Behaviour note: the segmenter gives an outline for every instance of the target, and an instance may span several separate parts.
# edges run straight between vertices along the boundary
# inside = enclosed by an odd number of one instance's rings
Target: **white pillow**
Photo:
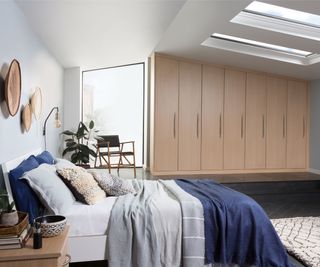
[[[25,179],[38,196],[44,205],[47,209],[55,214],[66,214],[70,207],[74,204],[75,200],[74,196],[68,188],[59,177],[56,172],[56,169],[54,165],[45,164],[41,164],[40,166],[32,170],[25,173],[20,179]]]
[[[119,196],[124,195],[130,193],[136,193],[136,192],[132,184],[129,180],[126,180],[108,173],[108,172],[104,171],[90,170],[88,170],[93,176],[98,183],[101,188],[110,196]]]

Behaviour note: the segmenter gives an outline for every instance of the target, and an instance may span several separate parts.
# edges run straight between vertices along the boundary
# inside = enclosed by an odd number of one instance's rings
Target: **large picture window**
[[[83,122],[94,121],[100,135],[119,135],[120,141],[135,141],[136,166],[142,166],[143,162],[143,124],[144,92],[144,63],[135,64],[103,69],[93,70],[83,72]]]

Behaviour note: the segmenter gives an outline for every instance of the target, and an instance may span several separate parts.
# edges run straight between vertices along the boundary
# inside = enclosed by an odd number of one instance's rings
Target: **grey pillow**
[[[119,196],[124,195],[130,193],[136,193],[136,192],[132,184],[129,180],[126,180],[108,173],[105,171],[101,171],[89,170],[89,171],[93,176],[103,190],[110,196]]]
[[[55,214],[65,214],[74,203],[75,199],[71,192],[61,180],[57,174],[56,169],[54,165],[46,164],[41,164],[40,166],[32,170],[25,173],[20,179],[25,179],[47,209],[51,212]]]
[[[65,159],[57,158],[56,157],[55,164],[56,169],[72,168],[77,166],[76,165],[70,161]]]

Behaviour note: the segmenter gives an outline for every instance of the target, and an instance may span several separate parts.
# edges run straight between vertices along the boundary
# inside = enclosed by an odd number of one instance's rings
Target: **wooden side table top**
[[[42,238],[42,249],[33,249],[33,238],[31,237],[26,244],[24,248],[16,249],[0,250],[0,262],[16,260],[36,259],[53,258],[57,258],[62,255],[62,251],[66,244],[68,240],[69,226],[66,226],[65,230],[59,235],[55,237],[46,238]]]

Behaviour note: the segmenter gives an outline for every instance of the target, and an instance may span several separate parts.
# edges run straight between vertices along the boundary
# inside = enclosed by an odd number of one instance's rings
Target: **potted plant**
[[[7,193],[3,192],[1,193],[0,194],[0,205],[1,213],[0,220],[0,224],[7,226],[11,226],[16,225],[19,221],[19,217],[17,211],[15,210],[14,209],[15,204],[13,200],[10,204],[9,199]]]
[[[66,146],[61,156],[65,156],[67,153],[71,153],[71,162],[78,165],[86,168],[90,167],[89,163],[89,159],[90,155],[96,158],[96,152],[92,149],[90,147],[89,141],[94,138],[97,131],[93,129],[94,127],[94,122],[90,120],[88,127],[82,122],[79,123],[76,133],[72,131],[68,130],[60,133],[69,137],[65,140]]]

